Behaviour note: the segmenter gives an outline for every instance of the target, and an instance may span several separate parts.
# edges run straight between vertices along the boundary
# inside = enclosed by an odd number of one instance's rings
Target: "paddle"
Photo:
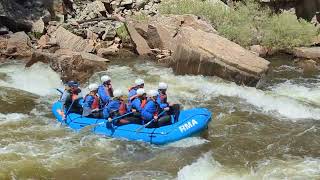
[[[67,117],[69,113],[69,112],[71,109],[75,101],[76,100],[72,101],[72,102],[66,113],[65,117],[61,122],[61,126],[64,121],[66,124]]]
[[[143,129],[149,125],[156,120],[154,118],[151,120],[146,124],[136,130],[137,134],[138,133]],[[157,116],[159,117],[167,111],[163,111]]]
[[[113,118],[110,123],[114,123],[118,120],[124,117],[133,113],[134,112],[131,112],[124,114],[120,116]],[[100,125],[107,123],[107,121],[103,122],[102,122],[90,125],[85,128],[90,128]]]
[[[61,94],[63,94],[63,91],[57,88],[54,88]]]

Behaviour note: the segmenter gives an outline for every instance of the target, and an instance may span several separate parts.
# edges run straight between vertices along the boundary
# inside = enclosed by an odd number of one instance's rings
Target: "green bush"
[[[287,13],[283,13],[279,15],[273,14],[270,9],[261,6],[253,0],[247,0],[235,3],[233,8],[226,8],[225,6],[218,3],[213,3],[209,1],[191,0],[167,0],[160,5],[160,12],[163,14],[193,14],[201,17],[209,21],[219,33],[221,35],[245,47],[256,44],[262,44],[269,47],[282,48],[297,46],[304,46],[309,45],[311,40],[316,34],[316,28],[306,21],[298,20],[295,15]]]
[[[262,41],[261,44],[269,47],[273,47],[281,49],[285,48],[289,48],[301,46],[306,46],[311,45],[313,39],[317,34],[317,29],[311,24],[302,19],[297,20],[296,15],[289,13],[280,13],[282,14],[272,16],[269,20],[269,22],[264,24],[263,29]]]
[[[130,38],[127,30],[124,24],[122,25],[116,29],[116,33],[118,37],[123,41],[121,42],[126,42],[130,41]]]

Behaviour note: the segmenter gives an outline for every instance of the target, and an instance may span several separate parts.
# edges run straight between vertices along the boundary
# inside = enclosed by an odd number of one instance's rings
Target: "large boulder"
[[[99,57],[96,55],[84,52],[75,52],[68,49],[60,49],[54,53],[50,53],[39,51],[34,51],[31,59],[26,66],[29,67],[36,63],[40,61],[41,62],[49,64],[52,69],[60,74],[63,81],[76,80],[81,83],[85,83],[95,72],[106,70],[107,66],[107,63],[109,60]]]
[[[8,40],[7,43],[6,51],[5,52],[6,56],[9,56],[19,58],[23,58],[30,57],[32,53],[32,46],[31,41],[28,35],[24,32],[19,32],[12,34]]]
[[[267,72],[269,63],[268,61],[264,59],[234,43],[216,34],[205,32],[200,29],[196,30],[191,27],[182,27],[177,35],[178,41],[176,50],[174,51],[173,58],[175,63],[174,67],[174,71],[179,74],[193,74],[212,75],[220,77],[227,80],[233,81],[239,84],[244,84],[250,86],[255,86],[261,78]]]
[[[294,48],[293,53],[296,57],[301,58],[309,59],[320,60],[320,47],[301,47],[297,48]]]
[[[32,26],[32,23],[25,18],[28,17],[30,13],[20,4],[13,0],[1,0],[0,3],[0,26],[2,25],[8,27],[11,31],[15,32],[20,31],[30,31]]]
[[[96,17],[100,17],[106,14],[107,12],[107,11],[103,2],[98,0],[93,2],[92,2],[88,4],[87,5],[80,13],[80,17],[77,19],[82,20],[86,20],[96,18]]]
[[[41,18],[44,23],[48,22],[54,13],[53,7],[54,1],[57,2],[57,0],[0,0],[0,27],[3,26],[7,27],[10,31],[15,32],[23,31],[28,32],[32,29],[32,22],[34,22]]]
[[[132,20],[127,23],[127,28],[130,35],[133,43],[136,47],[136,49],[139,55],[148,55],[152,54],[150,49],[154,49],[169,50],[173,51],[176,49],[177,43],[176,35],[180,30],[181,27],[191,27],[195,29],[199,29],[203,31],[212,33],[216,33],[216,30],[209,24],[195,15],[172,15],[168,16],[157,16],[153,17],[146,21],[141,22],[137,22]]]
[[[169,16],[156,16],[152,18],[146,23],[140,24],[142,23],[136,23],[136,29],[139,33],[147,42],[151,49],[156,49],[154,48],[175,50],[177,45],[175,37],[182,27],[191,27],[195,29],[199,29],[205,32],[216,33],[216,31],[210,24],[205,21],[194,15],[171,15]]]
[[[61,26],[60,25],[51,35],[51,37],[54,38],[58,45],[63,49],[70,49],[77,52],[83,52],[81,51],[88,52],[93,52],[94,50],[94,44],[90,42],[91,41],[87,39],[83,39],[83,38],[72,33]]]
[[[139,34],[135,28],[133,23],[129,22],[127,24],[127,29],[130,36],[132,42],[138,54],[142,56],[148,56],[152,54],[151,49],[148,44],[146,40]]]

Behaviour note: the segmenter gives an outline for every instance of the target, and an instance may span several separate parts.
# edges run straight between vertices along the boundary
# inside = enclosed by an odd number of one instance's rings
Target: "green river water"
[[[100,137],[87,132],[77,133],[57,123],[51,113],[51,104],[59,97],[54,88],[61,87],[60,77],[45,64],[37,64],[28,69],[24,69],[22,64],[17,63],[5,64],[0,65],[0,179],[135,179],[179,179],[183,180],[242,179],[246,180],[265,179],[291,179],[295,180],[314,179],[320,179],[320,73],[305,75],[289,61],[284,57],[272,60],[272,69],[264,86],[260,89],[242,86],[213,77],[193,76],[177,76],[169,69],[149,62],[145,62],[125,64],[120,62],[111,64],[107,71],[94,75],[89,82],[98,82],[98,75],[107,74],[112,77],[113,86],[126,91],[136,77],[143,77],[146,82],[146,89],[156,88],[158,81],[163,81],[169,84],[169,101],[181,103],[185,109],[195,107],[205,107],[213,111],[213,119],[207,132],[198,137],[193,137],[163,146],[156,146],[140,142],[134,142]]]

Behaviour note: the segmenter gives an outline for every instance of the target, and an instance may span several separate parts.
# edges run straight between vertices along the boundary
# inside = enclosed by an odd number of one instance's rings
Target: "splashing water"
[[[267,160],[259,163],[256,169],[249,171],[242,170],[242,171],[237,170],[223,166],[212,158],[212,153],[208,152],[202,156],[195,162],[182,168],[178,173],[178,180],[207,180],[211,179],[224,180],[243,180],[266,179],[316,179],[320,178],[320,159],[310,158],[305,158],[291,159],[286,161],[272,160]]]
[[[138,142],[105,138],[87,133],[76,133],[65,127],[61,127],[53,118],[50,111],[51,101],[45,100],[57,98],[52,88],[62,87],[59,76],[46,65],[40,63],[26,69],[20,64],[0,65],[0,85],[25,91],[38,95],[27,97],[35,100],[36,105],[28,104],[33,107],[25,113],[10,112],[0,111],[0,179],[108,179],[112,178],[153,179],[206,180],[217,179],[319,179],[320,169],[319,138],[320,96],[319,82],[313,78],[311,83],[302,83],[294,79],[271,84],[264,90],[237,85],[215,77],[193,76],[189,75],[183,76],[174,75],[171,69],[157,66],[151,63],[141,63],[133,66],[111,65],[106,72],[97,73],[88,81],[100,83],[99,76],[106,74],[111,75],[113,87],[127,91],[137,77],[145,79],[147,90],[157,88],[158,82],[163,81],[169,84],[168,94],[170,102],[177,102],[182,104],[184,108],[205,107],[211,110],[215,116],[209,127],[208,136],[192,137],[160,147]],[[293,68],[289,68],[288,72],[297,73]],[[4,97],[11,95],[2,91]],[[25,96],[21,93],[13,96]],[[307,82],[311,79],[303,79]]]
[[[0,67],[0,73],[5,73],[7,76],[6,80],[0,80],[0,85],[3,86],[19,89],[33,93],[42,96],[48,95],[53,93],[55,88],[62,86],[60,78],[58,74],[51,70],[49,66],[42,63],[38,63],[28,68],[24,68],[24,64],[5,65]]]

